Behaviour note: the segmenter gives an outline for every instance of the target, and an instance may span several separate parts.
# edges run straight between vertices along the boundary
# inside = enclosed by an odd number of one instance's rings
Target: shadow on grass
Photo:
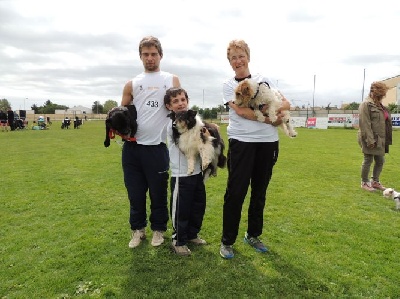
[[[131,263],[127,272],[125,285],[122,286],[123,298],[291,298],[295,297],[306,298],[317,297],[321,298],[329,296],[329,287],[300,269],[293,267],[291,263],[281,257],[275,252],[268,252],[263,259],[258,257],[262,254],[254,252],[251,248],[243,250],[235,248],[235,257],[231,260],[223,260],[219,254],[219,245],[209,245],[202,247],[191,247],[192,253],[191,257],[179,257],[174,255],[169,248],[169,243],[163,245],[159,248],[152,248],[147,240],[137,248],[132,250]]]

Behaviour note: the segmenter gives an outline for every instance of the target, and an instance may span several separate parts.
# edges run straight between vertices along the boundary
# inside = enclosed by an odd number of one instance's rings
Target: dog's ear
[[[176,113],[173,111],[172,111],[166,116],[172,119],[173,122],[176,118]]]
[[[193,117],[195,117],[197,115],[197,111],[196,110],[192,110],[190,109],[186,112],[188,112],[188,116]]]
[[[244,82],[242,86],[242,90],[241,90],[243,95],[249,97],[251,96],[251,89],[250,85],[246,82],[245,83]]]
[[[106,135],[105,139],[104,144],[105,147],[109,147],[110,145],[110,136],[109,136],[111,124],[110,121],[110,119],[106,119],[105,121],[106,129]]]

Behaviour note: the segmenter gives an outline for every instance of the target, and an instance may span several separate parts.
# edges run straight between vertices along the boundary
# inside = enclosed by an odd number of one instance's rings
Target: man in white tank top
[[[122,166],[124,174],[124,182],[127,190],[130,203],[130,216],[129,220],[132,233],[132,237],[128,248],[136,248],[146,237],[147,216],[146,205],[146,193],[149,192],[151,210],[149,215],[150,227],[153,232],[151,246],[160,246],[164,241],[164,233],[167,228],[168,216],[167,193],[168,184],[169,158],[168,150],[166,146],[166,126],[169,121],[168,112],[163,102],[165,93],[168,88],[180,86],[179,77],[160,70],[160,62],[163,56],[163,50],[160,42],[156,37],[148,36],[142,39],[139,45],[139,55],[144,67],[144,72],[138,75],[126,83],[123,90],[121,105],[136,105],[138,129],[135,135],[136,142],[126,141],[123,146],[122,155]]]

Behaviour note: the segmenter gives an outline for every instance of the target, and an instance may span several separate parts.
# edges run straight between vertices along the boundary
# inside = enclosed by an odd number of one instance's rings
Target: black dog
[[[217,126],[202,121],[200,117],[197,115],[197,111],[191,110],[186,111],[172,112],[168,115],[172,120],[173,141],[185,155],[188,160],[188,174],[192,173],[194,169],[194,163],[196,154],[199,153],[202,161],[202,168],[204,180],[205,181],[211,176],[216,176],[217,172],[217,167],[223,168],[226,164],[226,158],[223,153],[225,147],[223,139],[220,136]],[[205,135],[206,129],[206,128],[211,136]]]
[[[138,126],[137,123],[137,111],[135,105],[129,105],[121,107],[116,107],[110,110],[105,121],[106,131],[106,135],[104,143],[104,146],[107,147],[110,145],[110,139],[115,138],[115,134],[121,136],[124,141],[137,141],[134,137],[137,131]]]
[[[82,119],[79,119],[79,117],[76,117],[74,121],[74,129],[79,129],[82,124]]]

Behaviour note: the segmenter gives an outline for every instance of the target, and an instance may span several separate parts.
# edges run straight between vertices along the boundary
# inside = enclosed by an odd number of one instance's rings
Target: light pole
[[[362,95],[361,102],[363,102],[364,98],[364,91],[365,77],[365,67],[364,69],[363,81],[362,90]]]
[[[315,90],[316,76],[317,75],[314,75],[314,84],[313,93],[313,97],[312,101],[313,99],[313,104],[312,115],[315,116],[315,113],[314,106],[315,108],[314,103]]]

